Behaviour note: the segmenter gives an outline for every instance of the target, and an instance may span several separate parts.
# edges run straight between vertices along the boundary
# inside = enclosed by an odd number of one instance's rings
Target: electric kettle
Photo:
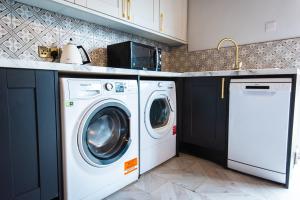
[[[61,63],[72,64],[85,64],[90,63],[90,60],[88,55],[86,51],[81,45],[79,46],[76,45],[72,43],[72,38],[70,38],[70,42],[63,46],[62,53],[60,61]],[[80,50],[83,52],[82,54],[80,51]]]

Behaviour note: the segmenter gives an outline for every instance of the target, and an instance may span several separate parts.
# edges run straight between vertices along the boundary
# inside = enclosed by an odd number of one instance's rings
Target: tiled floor
[[[290,189],[287,190],[280,185],[228,170],[211,162],[195,157],[183,154],[179,155],[181,156],[172,159],[142,176],[139,180],[107,198],[107,200],[179,200],[300,200],[300,167],[298,166],[295,172]]]

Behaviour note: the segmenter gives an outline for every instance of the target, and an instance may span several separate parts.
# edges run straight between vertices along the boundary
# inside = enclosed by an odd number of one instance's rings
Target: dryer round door
[[[146,104],[145,111],[145,116],[144,120],[146,128],[150,136],[156,139],[158,139],[164,137],[164,136],[172,131],[174,121],[176,116],[175,115],[175,109],[176,109],[172,99],[169,96],[167,92],[163,91],[156,91],[152,93],[152,94],[149,98]]]
[[[120,159],[126,152],[129,147],[131,142],[130,133],[130,113],[128,109],[120,102],[116,100],[107,100],[98,103],[90,108],[86,113],[83,118],[82,122],[79,129],[78,140],[78,144],[80,152],[83,158],[90,164],[97,167],[103,167],[113,163]]]

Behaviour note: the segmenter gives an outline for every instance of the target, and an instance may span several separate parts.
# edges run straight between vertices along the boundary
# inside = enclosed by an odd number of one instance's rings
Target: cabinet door
[[[48,200],[58,197],[57,140],[55,102],[54,76],[53,72],[28,70],[8,70],[0,69],[0,144],[1,163],[0,178],[0,195],[2,199],[34,200],[43,199]]]
[[[121,18],[122,8],[122,4],[123,0],[86,0],[86,4],[87,8],[104,13],[105,14],[109,15],[114,17]]]
[[[187,39],[187,7],[188,3],[187,0],[160,0],[160,30],[161,32],[176,38],[186,41]]]
[[[143,27],[158,31],[159,29],[159,0],[131,0],[132,2],[132,7],[131,5],[132,13],[132,22]]]
[[[87,0],[75,0],[75,2],[73,3],[86,7],[87,3]]]
[[[184,122],[185,131],[182,139],[184,143],[191,144],[204,149],[212,150],[215,152],[220,152],[223,157],[225,154],[226,149],[227,119],[227,100],[226,96],[227,90],[227,81],[222,78],[216,78],[210,77],[208,78],[192,78],[186,79],[184,86],[184,106],[183,113],[185,113],[183,118]]]

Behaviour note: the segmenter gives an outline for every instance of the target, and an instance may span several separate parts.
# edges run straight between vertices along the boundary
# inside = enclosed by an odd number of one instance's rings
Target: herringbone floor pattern
[[[211,162],[199,158],[184,154],[179,155],[181,156],[172,159],[142,176],[139,180],[107,198],[107,200],[179,200],[300,200],[300,168],[298,165],[292,179],[290,188],[286,190],[283,186],[274,183],[228,170]]]

